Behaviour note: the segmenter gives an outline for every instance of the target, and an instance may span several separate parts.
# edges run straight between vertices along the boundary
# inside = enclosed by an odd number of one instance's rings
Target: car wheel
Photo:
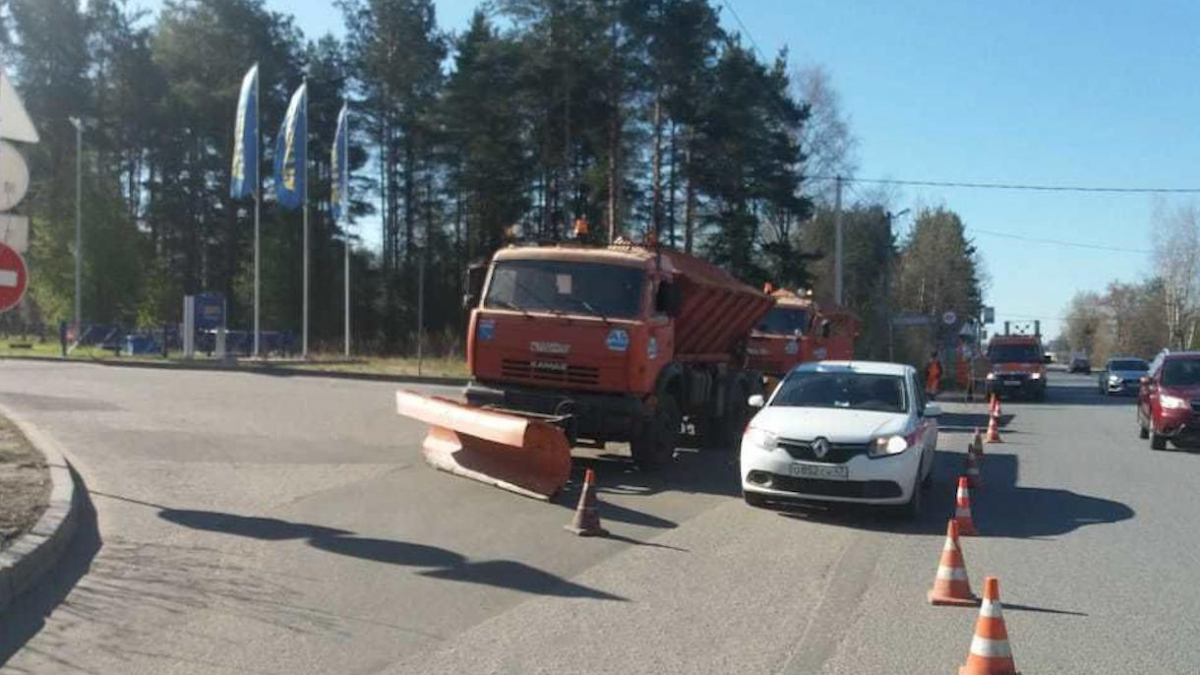
[[[1166,449],[1166,437],[1159,435],[1151,428],[1148,432],[1149,444],[1152,450],[1156,450],[1160,451]]]
[[[743,494],[745,503],[751,507],[760,508],[765,508],[767,503],[765,497],[759,493],[749,492],[744,492]]]

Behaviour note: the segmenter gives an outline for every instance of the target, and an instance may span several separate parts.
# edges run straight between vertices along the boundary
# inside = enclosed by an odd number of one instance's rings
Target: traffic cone
[[[970,451],[982,458],[983,452],[983,436],[979,428],[976,426],[973,436]]]
[[[999,399],[997,394],[993,393],[989,399],[989,416],[997,414],[999,403]]]
[[[985,582],[985,590],[966,663],[958,671],[959,675],[1019,675],[1013,660],[999,596],[999,580],[995,577],[986,577]]]
[[[966,476],[961,476],[958,483],[956,497],[956,507],[954,519],[957,525],[958,533],[963,536],[973,536],[978,534],[974,525],[970,502],[969,481]]]
[[[965,478],[966,477],[969,488],[977,488],[982,486],[982,482],[977,457],[973,450],[973,448],[969,446],[966,456]]]
[[[608,536],[608,531],[603,528],[598,513],[594,481],[594,470],[589,468],[586,471],[580,499],[572,523],[563,527],[579,536]]]
[[[993,443],[1002,443],[998,428],[998,424],[999,414],[993,414],[989,420],[986,442],[990,444]]]
[[[947,527],[947,533],[933,586],[927,593],[928,601],[934,605],[977,606],[980,600],[972,593],[961,549],[958,540],[958,527],[955,520],[949,520]]]

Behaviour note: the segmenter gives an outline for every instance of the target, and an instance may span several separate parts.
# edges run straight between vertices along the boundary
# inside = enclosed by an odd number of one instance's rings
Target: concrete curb
[[[50,472],[51,490],[47,508],[33,528],[19,537],[11,546],[0,553],[0,616],[4,613],[12,602],[56,565],[66,550],[76,527],[78,512],[75,486],[68,464],[58,443],[0,403],[0,414],[10,420],[45,457]]]
[[[178,362],[89,360],[85,359],[63,359],[55,357],[36,356],[0,355],[0,360],[29,361],[82,364],[100,366],[138,368],[162,370],[239,372],[243,373],[284,377],[318,377],[351,380],[453,386],[465,386],[468,380],[464,378],[434,376],[394,375],[378,373],[363,373],[304,369],[287,366],[259,365],[243,365],[207,362],[182,363]]]

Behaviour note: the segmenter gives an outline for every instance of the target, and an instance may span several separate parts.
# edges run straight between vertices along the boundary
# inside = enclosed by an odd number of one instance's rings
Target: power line
[[[749,40],[755,51],[765,64],[770,63],[764,55],[757,42],[736,11],[728,0],[721,0],[721,4],[728,10],[733,17],[735,21]]]
[[[978,228],[973,226],[969,228],[971,232],[992,236],[1022,241],[1067,247],[1144,255],[1153,254],[1151,250],[1108,246],[1104,245],[1045,238],[1033,237]]]
[[[1133,194],[1200,194],[1200,188],[1131,187],[1061,185],[1007,183],[924,180],[841,177],[844,182],[851,182],[923,187],[936,187],[1025,191]],[[826,181],[837,180],[837,176],[806,176],[805,180],[815,181],[820,180]]]

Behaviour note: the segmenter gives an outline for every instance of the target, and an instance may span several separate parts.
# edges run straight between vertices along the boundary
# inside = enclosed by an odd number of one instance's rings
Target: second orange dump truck
[[[569,449],[572,445],[599,447],[611,442],[628,442],[634,462],[647,469],[658,468],[671,459],[686,421],[708,446],[735,447],[749,417],[747,397],[762,390],[762,374],[748,365],[746,347],[751,330],[771,311],[774,299],[699,258],[671,250],[621,243],[603,248],[563,245],[514,245],[497,251],[484,273],[474,275],[468,298],[472,304],[467,350],[471,381],[465,391],[466,405],[399,392],[399,412],[431,423],[434,428],[424,447],[427,459],[440,468],[534,496],[547,497],[567,482],[570,466]]]
[[[781,288],[770,293],[776,304],[756,325],[750,338],[748,348],[751,367],[764,373],[769,379],[777,381],[799,363],[824,360],[848,360],[854,358],[854,343],[857,331],[857,318],[849,312],[834,310],[821,311],[812,298]]]

